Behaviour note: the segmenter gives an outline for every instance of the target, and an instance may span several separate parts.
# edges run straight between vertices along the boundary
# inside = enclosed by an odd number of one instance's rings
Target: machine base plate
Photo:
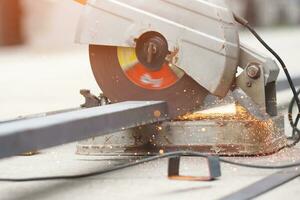
[[[77,154],[86,155],[113,155],[136,156],[153,155],[166,152],[175,151],[187,150],[224,156],[247,156],[268,155],[276,152],[281,148],[286,145],[287,141],[284,132],[284,120],[283,116],[278,116],[266,121],[256,121],[243,119],[239,120],[227,120],[222,119],[187,121],[170,121],[164,122],[158,125],[149,125],[116,133],[102,137],[95,138],[80,142],[77,146]]]

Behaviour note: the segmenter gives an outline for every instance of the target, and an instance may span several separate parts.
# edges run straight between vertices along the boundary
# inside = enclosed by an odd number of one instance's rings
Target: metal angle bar
[[[157,102],[159,101],[136,102],[124,102],[103,106],[72,111],[41,117],[0,124],[0,158],[8,157],[29,151],[37,150],[59,145],[89,138],[95,136],[99,136],[126,129],[156,122],[163,121],[168,119],[167,102]]]
[[[271,175],[240,190],[227,196],[220,199],[221,200],[247,200],[252,199],[272,190],[300,176],[300,170],[297,168],[292,168],[286,170],[280,171]]]

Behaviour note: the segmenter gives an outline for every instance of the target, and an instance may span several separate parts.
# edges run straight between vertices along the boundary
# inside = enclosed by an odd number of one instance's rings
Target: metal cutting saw
[[[132,100],[147,101],[167,101],[170,120],[156,126],[139,128],[138,132],[143,132],[140,136],[128,132],[112,137],[86,141],[78,145],[78,152],[84,154],[102,153],[115,151],[133,153],[167,151],[175,149],[194,149],[206,152],[228,155],[252,155],[273,153],[286,144],[283,129],[283,117],[277,114],[276,97],[276,82],[279,72],[279,68],[273,59],[262,54],[240,42],[236,18],[225,0],[86,0],[80,0],[84,7],[82,16],[80,20],[76,37],[77,42],[83,44],[89,44],[89,51],[90,61],[95,78],[105,96],[113,103]],[[206,114],[200,111],[218,105],[231,104],[236,103],[236,111],[235,115]]]

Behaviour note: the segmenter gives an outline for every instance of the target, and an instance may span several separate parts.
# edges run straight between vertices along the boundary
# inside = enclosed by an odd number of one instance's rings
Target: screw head
[[[258,66],[255,64],[250,64],[248,67],[247,65],[246,72],[249,78],[254,79],[255,79],[259,78],[261,74],[261,70],[260,70],[259,66]]]

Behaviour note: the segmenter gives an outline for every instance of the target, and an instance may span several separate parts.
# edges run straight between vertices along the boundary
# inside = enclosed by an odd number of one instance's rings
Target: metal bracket
[[[247,46],[248,45],[241,44],[240,51],[240,60],[239,65],[244,71],[237,77],[236,82],[237,86],[243,90],[258,106],[265,109],[265,112],[272,116],[277,116],[276,84],[279,72],[279,68],[276,62],[271,58],[266,56]]]
[[[207,161],[209,172],[209,176],[202,176],[198,177],[194,176],[185,176],[179,175],[180,163],[180,158],[182,157],[174,157],[169,159],[168,166],[168,178],[174,180],[179,180],[198,181],[211,181],[221,176],[221,171],[219,158],[216,156],[209,156],[205,159],[207,159]]]
[[[99,98],[92,94],[91,94],[90,90],[82,89],[81,91],[80,89],[80,93],[85,99],[85,103],[80,106],[83,108],[89,108],[96,107],[101,105],[101,102]]]
[[[111,103],[110,102],[108,98],[103,94],[101,93],[98,98],[97,96],[96,96],[91,93],[90,90],[85,89],[81,89],[80,92],[80,93],[85,99],[85,103],[81,105],[81,108],[91,108],[99,106],[107,105]]]

